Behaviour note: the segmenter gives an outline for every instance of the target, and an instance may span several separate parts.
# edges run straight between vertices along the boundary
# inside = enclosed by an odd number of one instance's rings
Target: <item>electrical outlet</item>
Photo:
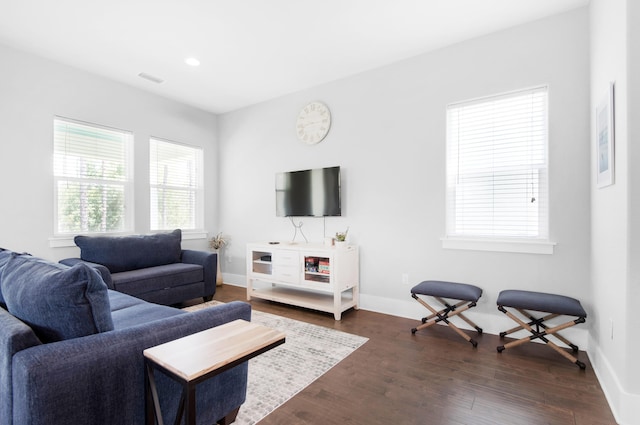
[[[404,285],[408,285],[409,283],[409,277],[408,273],[403,273],[402,276],[402,284]]]

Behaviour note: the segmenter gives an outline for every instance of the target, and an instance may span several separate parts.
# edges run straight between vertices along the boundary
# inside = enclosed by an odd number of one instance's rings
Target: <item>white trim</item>
[[[150,182],[149,189],[151,199],[154,189],[165,188],[170,188],[182,191],[188,193],[193,193],[195,197],[195,203],[193,207],[194,221],[193,226],[202,227],[204,222],[204,151],[203,147],[151,136],[149,139],[149,178]],[[190,152],[195,158],[195,186],[184,185],[180,185],[176,182],[159,182],[151,183],[152,169],[157,166],[157,158],[152,157],[153,145],[158,149],[164,149],[162,145],[168,149],[175,147],[181,147],[190,150]],[[152,210],[158,205],[151,205],[149,212],[150,222],[153,226],[153,215],[158,212]],[[156,231],[168,230],[166,229],[152,229]],[[175,185],[174,187],[170,183]]]
[[[517,89],[512,90],[499,93],[482,96],[469,99],[456,101],[451,103],[447,104],[447,108],[452,107],[456,107],[462,105],[471,105],[485,102],[496,99],[515,96],[521,93],[537,91],[541,90],[545,90],[548,92],[549,88],[549,84],[542,84],[538,85],[535,85],[528,87]]]
[[[441,240],[443,249],[452,249],[503,252],[541,254],[549,255],[553,254],[556,243],[548,240],[529,240],[487,239],[459,238],[443,237]]]
[[[446,236],[456,238],[481,238],[485,235],[494,238],[548,238],[549,193],[548,189],[548,86],[542,86],[510,92],[447,105],[446,170]]]
[[[182,230],[182,240],[208,239],[208,232],[205,230],[198,229],[195,229],[191,230]]]
[[[74,247],[76,246],[74,242],[74,236],[66,236],[62,237],[62,236],[51,237],[47,240],[49,240],[49,247],[51,248]]]
[[[589,345],[588,354],[591,364],[616,421],[619,425],[631,425],[637,423],[637,406],[640,405],[640,394],[627,392],[623,387],[611,364],[594,338],[589,334]]]
[[[125,170],[125,178],[121,181],[114,181],[95,178],[59,175],[57,173],[55,158],[54,158],[52,174],[53,178],[53,199],[54,211],[53,216],[54,234],[54,238],[61,239],[67,239],[68,233],[59,231],[59,219],[58,210],[59,200],[58,183],[61,181],[66,181],[92,183],[98,186],[112,185],[122,187],[124,195],[124,228],[114,232],[108,232],[108,234],[126,233],[130,233],[134,227],[134,183],[133,179],[134,173],[134,146],[135,136],[133,131],[106,126],[99,124],[77,120],[60,116],[54,115],[53,120],[52,138],[53,146],[53,153],[55,157],[57,152],[56,147],[59,133],[56,130],[56,121],[65,124],[88,127],[94,129],[117,133],[124,138],[123,143],[125,155],[122,159]],[[58,246],[56,245],[50,241],[50,247]],[[67,245],[65,241],[65,246],[74,246],[73,244]],[[97,232],[91,232],[91,234],[100,234]],[[63,156],[68,156],[65,152]]]

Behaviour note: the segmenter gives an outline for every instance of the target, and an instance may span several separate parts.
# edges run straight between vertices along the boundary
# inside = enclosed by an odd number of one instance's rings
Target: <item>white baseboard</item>
[[[638,414],[638,406],[640,406],[640,394],[635,394],[625,391],[611,364],[605,356],[601,348],[594,339],[590,338],[590,341],[588,354],[597,377],[617,423],[621,425],[636,425],[640,424],[640,417]]]

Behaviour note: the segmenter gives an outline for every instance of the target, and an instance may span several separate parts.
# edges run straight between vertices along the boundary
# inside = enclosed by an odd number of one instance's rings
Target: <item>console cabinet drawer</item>
[[[298,268],[299,260],[299,253],[295,251],[283,250],[276,250],[273,254],[273,264],[276,266],[290,267],[294,267]]]
[[[274,264],[274,278],[281,281],[291,283],[298,283],[300,279],[300,270],[297,264],[293,265],[294,266],[286,265]]]

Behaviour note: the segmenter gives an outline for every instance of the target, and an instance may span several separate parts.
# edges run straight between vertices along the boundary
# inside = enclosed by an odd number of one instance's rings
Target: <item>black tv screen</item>
[[[276,214],[281,217],[310,216],[318,217],[333,216],[341,216],[341,201],[340,166],[333,167],[276,173]]]

